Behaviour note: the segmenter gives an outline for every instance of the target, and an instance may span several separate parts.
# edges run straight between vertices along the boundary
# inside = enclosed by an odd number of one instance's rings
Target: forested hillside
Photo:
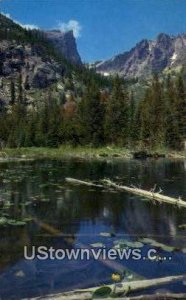
[[[81,65],[77,66],[70,63],[53,46],[39,30],[28,31],[0,14],[0,99],[1,103],[0,134],[2,147],[15,147],[46,146],[56,147],[62,144],[101,146],[111,144],[133,148],[150,148],[167,147],[180,150],[184,147],[184,141],[186,137],[186,93],[184,83],[184,72],[173,76],[169,75],[159,78],[155,74],[152,79],[147,81],[143,80],[143,93],[138,92],[141,88],[142,82],[125,81],[117,76],[112,78],[106,78],[96,74],[94,70],[90,70]]]

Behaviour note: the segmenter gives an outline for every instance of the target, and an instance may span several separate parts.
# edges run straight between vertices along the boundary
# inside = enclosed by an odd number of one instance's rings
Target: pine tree
[[[23,85],[22,77],[22,73],[20,72],[18,79],[18,102],[19,104],[23,104],[23,90],[22,83]]]
[[[165,92],[164,96],[165,106],[165,140],[166,146],[173,149],[177,149],[180,143],[178,129],[178,119],[176,109],[176,93],[174,81],[168,76],[167,80],[166,81]]]
[[[151,99],[149,99],[151,103],[151,143],[154,147],[159,146],[164,145],[165,141],[165,105],[163,95],[162,84],[161,84],[157,75],[155,75],[152,82],[151,93]]]
[[[136,120],[137,127],[138,125],[140,129],[139,134],[139,139],[141,146],[150,147],[152,146],[152,141],[151,137],[152,133],[152,116],[151,118],[152,110],[151,98],[152,100],[151,88],[147,89],[144,97],[141,101],[138,106],[138,112],[136,118],[137,116],[138,120]]]
[[[15,93],[15,84],[13,80],[11,80],[10,87],[10,92],[11,96],[10,105],[14,105],[15,103],[16,96]]]
[[[131,92],[130,99],[129,116],[129,133],[130,145],[134,144],[135,143],[136,135],[136,131],[135,133],[136,129],[135,122],[136,106],[135,104],[133,92]]]
[[[96,146],[102,145],[104,141],[103,130],[104,106],[100,99],[100,93],[98,88],[95,82],[90,82],[88,86],[81,102],[79,106],[78,113],[79,111],[80,131],[79,133],[82,138],[83,142],[95,145]]]
[[[105,119],[104,130],[105,128],[105,135],[107,143],[110,143],[120,145],[126,145],[128,141],[129,125],[129,111],[128,98],[128,94],[124,87],[122,80],[117,76],[114,80],[113,83],[112,91],[111,96],[110,96],[106,106]]]
[[[2,77],[3,73],[3,63],[4,62],[0,61],[0,74]]]
[[[183,143],[186,138],[186,94],[182,77],[180,76],[179,76],[176,82],[176,101],[175,106],[176,104],[176,117],[178,121],[178,132],[180,143],[179,147],[180,149],[183,147]]]

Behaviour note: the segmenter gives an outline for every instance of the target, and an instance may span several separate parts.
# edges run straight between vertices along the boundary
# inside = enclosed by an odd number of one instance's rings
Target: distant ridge
[[[145,77],[151,75],[152,73],[167,72],[170,70],[180,70],[182,66],[186,65],[186,34],[181,34],[176,36],[172,36],[164,33],[160,33],[155,40],[149,40],[145,39],[136,44],[136,46],[129,51],[119,54],[108,60],[93,64],[94,66],[97,70],[97,71],[106,75],[116,73],[124,77],[130,78],[139,77]]]

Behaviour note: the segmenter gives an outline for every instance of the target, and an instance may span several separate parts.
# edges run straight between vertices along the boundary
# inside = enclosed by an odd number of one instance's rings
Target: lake
[[[179,225],[185,224],[186,209],[163,204],[152,203],[146,199],[126,193],[107,188],[103,189],[84,186],[74,186],[65,182],[65,178],[69,177],[96,182],[104,178],[108,178],[119,184],[139,186],[144,189],[148,190],[156,186],[157,191],[161,188],[164,194],[169,196],[186,198],[186,161],[161,159],[157,160],[133,160],[107,159],[99,161],[91,161],[73,159],[69,160],[47,160],[0,163],[0,204],[1,218],[20,221],[0,225],[0,299],[18,299],[27,298],[79,288],[95,286],[112,282],[111,275],[115,272],[125,272],[125,278],[151,278],[182,274],[186,273],[186,230],[180,229]],[[37,247],[43,245],[57,249],[61,248],[75,249],[84,245],[88,247],[100,243],[107,249],[112,248],[123,241],[134,242],[144,241],[145,237],[169,247],[167,248],[157,247],[158,253],[172,258],[165,261],[152,260],[128,260],[104,261],[92,259],[83,261],[77,260],[40,260],[36,258],[32,260],[24,260],[24,246],[28,246],[28,250],[33,245]],[[186,291],[186,284],[176,283],[171,285],[161,286],[158,290],[168,290],[176,292]],[[143,243],[142,252],[147,251],[151,246],[147,243]],[[175,251],[169,251],[171,245]]]

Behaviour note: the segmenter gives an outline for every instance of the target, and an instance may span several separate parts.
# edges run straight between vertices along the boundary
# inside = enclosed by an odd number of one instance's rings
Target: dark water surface
[[[24,226],[0,226],[0,299],[17,299],[28,298],[36,296],[111,282],[111,274],[116,271],[120,271],[126,268],[142,277],[151,278],[172,275],[186,274],[186,230],[179,229],[179,225],[186,224],[186,209],[162,204],[153,204],[145,199],[123,192],[106,189],[92,188],[85,186],[73,186],[65,183],[65,177],[72,177],[84,180],[98,181],[103,178],[109,178],[118,183],[129,185],[138,185],[145,189],[151,189],[155,184],[162,189],[164,194],[172,196],[186,198],[186,161],[171,161],[163,159],[159,160],[136,161],[132,160],[85,161],[77,160],[60,161],[62,160],[4,163],[0,164],[0,216],[18,220],[22,220],[31,216],[35,219]],[[123,239],[134,242],[146,237],[150,238],[163,244],[176,247],[177,251],[167,253],[162,249],[158,250],[160,255],[171,256],[171,260],[164,261],[134,260],[118,260],[109,264],[92,259],[88,261],[49,260],[24,260],[24,248],[26,244],[30,250],[32,245],[38,246],[43,245],[48,247],[61,248],[77,248],[81,245],[89,245],[100,242],[108,249],[113,247],[117,240]],[[170,286],[162,286],[159,290],[181,291],[186,292],[186,284],[174,284]],[[146,252],[149,246],[145,243],[141,251]],[[100,233],[110,233],[112,236],[104,236]],[[2,205],[4,200],[7,205]]]

